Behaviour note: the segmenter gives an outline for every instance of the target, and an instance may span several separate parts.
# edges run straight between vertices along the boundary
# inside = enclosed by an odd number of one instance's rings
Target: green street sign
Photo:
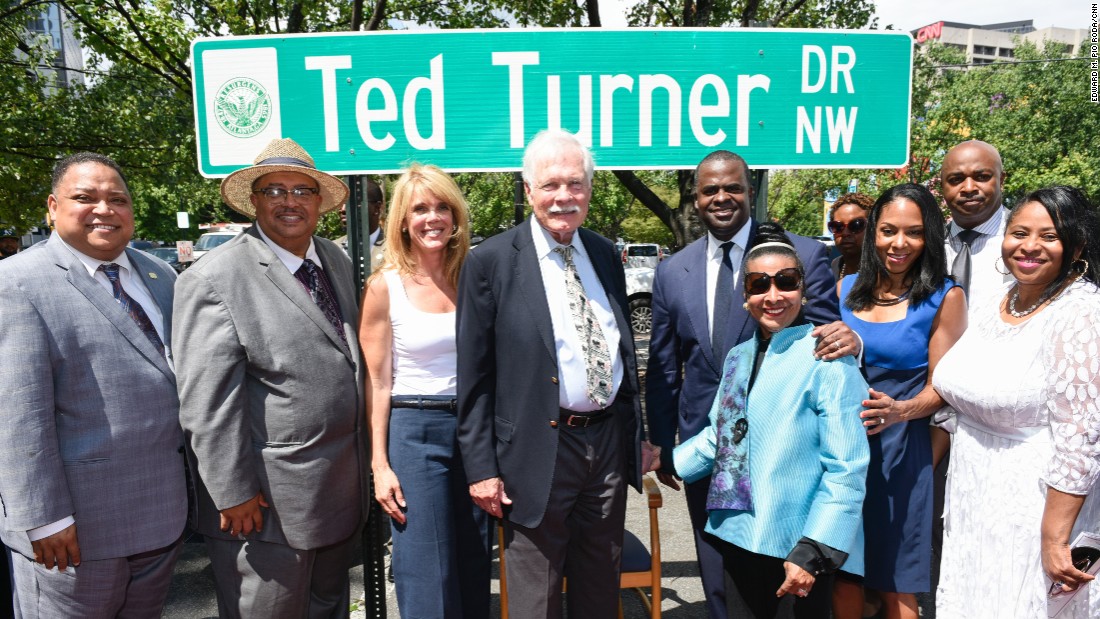
[[[578,134],[592,148],[599,168],[664,169],[693,167],[713,149],[737,151],[754,167],[898,167],[908,162],[912,43],[909,33],[828,30],[738,29],[675,29],[592,29],[395,32],[210,38],[195,40],[191,49],[199,168],[204,175],[218,178],[250,163],[272,138],[292,137],[310,152],[320,169],[339,174],[396,172],[413,162],[433,163],[452,171],[507,171],[520,169],[523,146],[541,129],[558,126]]]

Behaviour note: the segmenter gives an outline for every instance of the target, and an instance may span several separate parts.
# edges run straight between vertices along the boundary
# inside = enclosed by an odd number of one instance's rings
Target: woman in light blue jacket
[[[712,474],[706,530],[722,540],[730,617],[830,617],[832,575],[842,564],[849,573],[863,574],[862,507],[869,454],[867,438],[859,416],[868,387],[851,356],[828,362],[815,359],[811,324],[802,319],[804,269],[781,226],[770,222],[762,224],[741,268],[747,309],[759,325],[754,338],[734,348],[725,359],[722,382],[710,412],[710,426],[674,450],[676,473],[689,483]]]

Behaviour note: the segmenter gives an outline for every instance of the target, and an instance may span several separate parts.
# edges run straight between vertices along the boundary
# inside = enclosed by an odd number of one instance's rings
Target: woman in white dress
[[[992,298],[976,299],[968,331],[942,359],[933,380],[934,387],[958,413],[949,469],[941,572],[937,595],[938,618],[1045,618],[1050,593],[1085,587],[1058,618],[1100,618],[1100,586],[1071,563],[1069,545],[1081,530],[1100,530],[1100,288],[1100,220],[1082,192],[1070,187],[1054,187],[1029,194],[1010,214],[1002,247],[1003,263],[1017,281]]]
[[[412,165],[395,183],[386,230],[384,266],[368,280],[361,313],[360,340],[369,375],[366,386],[375,497],[391,520],[393,536],[393,572],[400,616],[420,619],[487,618],[489,614],[490,553],[487,515],[471,501],[456,438],[456,290],[458,274],[469,248],[468,209],[460,189],[448,175],[435,166]]]

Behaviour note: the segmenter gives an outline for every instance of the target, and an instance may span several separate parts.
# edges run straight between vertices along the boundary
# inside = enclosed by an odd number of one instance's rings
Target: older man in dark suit
[[[721,378],[721,369],[728,351],[752,336],[756,323],[742,306],[744,296],[739,275],[742,258],[755,235],[757,226],[750,216],[753,193],[747,165],[739,155],[720,149],[707,156],[696,168],[696,212],[708,233],[661,263],[655,275],[652,304],[653,321],[646,377],[647,417],[651,438],[665,456],[658,476],[669,487],[680,489],[670,457],[678,434],[681,442],[697,434],[709,424],[708,414]],[[862,349],[857,337],[840,321],[835,286],[824,245],[812,239],[789,234],[806,269],[806,318],[820,326],[815,334],[819,339],[817,354],[826,360],[857,353]],[[713,618],[726,617],[722,558],[710,535],[702,532],[707,519],[706,499],[711,477],[687,484],[685,488],[709,616]]]
[[[256,218],[256,226],[212,251],[181,275],[176,294],[175,322],[182,423],[189,442],[199,493],[196,527],[207,539],[222,617],[302,618],[347,617],[351,552],[364,516],[365,454],[361,359],[355,330],[358,308],[350,260],[336,244],[314,235],[319,215],[337,208],[346,199],[347,187],[337,178],[316,170],[309,155],[291,139],[274,140],[256,159],[255,165],[233,173],[222,182],[222,199],[237,211]]]
[[[49,240],[0,263],[0,348],[7,359],[0,366],[0,536],[12,552],[18,610],[23,618],[54,617],[108,618],[161,616],[188,511],[182,441],[170,342],[174,272],[166,263],[127,247],[134,230],[132,197],[118,164],[97,153],[77,153],[57,163],[47,204],[56,229]]]
[[[639,489],[642,472],[649,469],[649,449],[643,449],[638,386],[622,265],[610,241],[581,227],[587,215],[592,191],[593,162],[590,153],[573,135],[559,131],[546,131],[533,138],[524,156],[524,182],[533,217],[509,231],[487,240],[468,256],[460,279],[458,307],[458,381],[459,437],[471,495],[481,508],[504,521],[510,615],[527,619],[561,617],[562,576],[569,577],[569,617],[604,619],[616,615],[627,482]]]

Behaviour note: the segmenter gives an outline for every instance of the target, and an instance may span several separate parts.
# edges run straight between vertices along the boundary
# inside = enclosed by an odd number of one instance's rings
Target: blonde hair
[[[457,287],[459,273],[470,247],[469,210],[461,190],[451,177],[437,166],[413,163],[394,184],[390,201],[390,208],[386,223],[384,253],[384,265],[381,270],[394,269],[401,275],[415,275],[418,266],[411,248],[411,240],[405,228],[408,215],[418,195],[429,194],[450,206],[455,228],[447,247],[443,267],[448,282]]]

